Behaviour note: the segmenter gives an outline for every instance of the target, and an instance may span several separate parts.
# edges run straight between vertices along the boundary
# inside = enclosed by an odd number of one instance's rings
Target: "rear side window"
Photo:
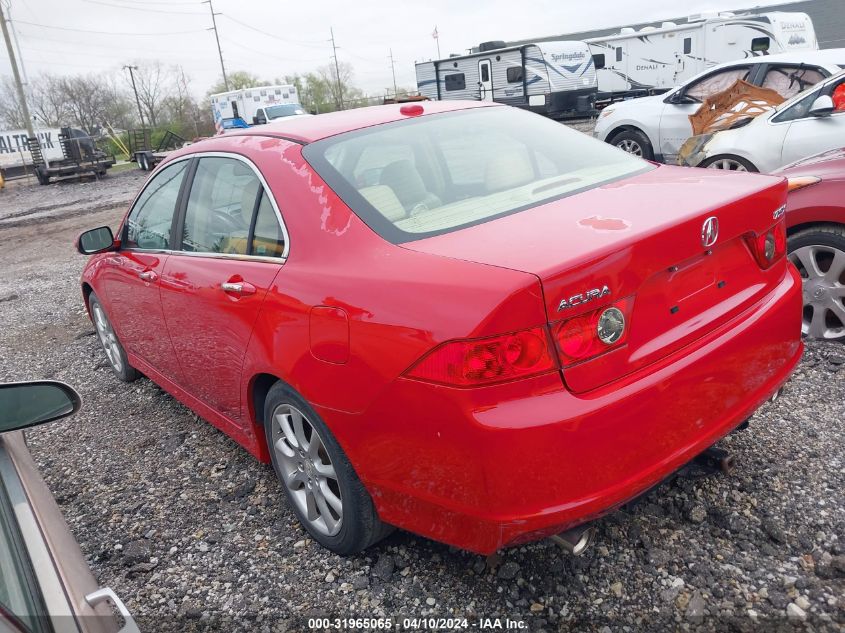
[[[262,196],[258,208],[253,231],[252,246],[250,254],[265,257],[283,257],[285,249],[285,239],[274,209],[266,192],[262,192]]]
[[[260,180],[249,166],[237,159],[217,157],[206,157],[199,160],[188,199],[182,236],[182,250],[201,253],[247,254],[249,229],[261,188]]]
[[[690,54],[692,50],[692,39],[690,38],[684,38],[683,43],[683,48],[684,54]]]
[[[283,257],[285,252],[285,236],[276,211],[256,172],[249,165],[238,159],[221,157],[205,157],[199,159],[187,202],[181,244],[184,251],[198,253]]]
[[[164,168],[149,182],[138,199],[128,217],[125,242],[126,247],[155,250],[164,250],[169,248],[173,218],[180,190],[189,161],[183,160]]]
[[[506,72],[507,82],[510,83],[523,83],[523,67],[509,67]]]
[[[448,91],[464,90],[466,86],[465,81],[465,75],[462,73],[456,73],[454,74],[446,75],[444,78],[444,82],[445,90]]]

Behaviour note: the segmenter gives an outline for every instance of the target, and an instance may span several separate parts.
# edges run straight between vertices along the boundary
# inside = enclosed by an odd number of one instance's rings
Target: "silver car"
[[[79,395],[67,385],[53,381],[0,384],[0,633],[115,633],[137,633],[138,629],[127,609],[111,589],[99,587],[54,500],[38,471],[26,446],[22,429],[65,417],[76,412],[80,406]]]

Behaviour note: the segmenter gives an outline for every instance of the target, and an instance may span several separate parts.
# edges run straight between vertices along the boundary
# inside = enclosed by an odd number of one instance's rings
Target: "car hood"
[[[652,109],[654,105],[661,102],[667,97],[669,93],[664,94],[649,96],[617,102],[606,107],[613,110],[610,116],[627,116],[631,113],[635,112],[639,109]]]
[[[845,147],[839,149],[826,151],[818,154],[801,159],[772,173],[785,176],[810,175],[826,179],[845,179]]]

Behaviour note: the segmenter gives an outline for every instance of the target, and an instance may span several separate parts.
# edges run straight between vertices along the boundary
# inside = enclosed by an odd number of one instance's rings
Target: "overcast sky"
[[[389,55],[392,48],[398,86],[415,88],[414,62],[437,57],[437,43],[431,36],[437,26],[441,53],[462,52],[481,41],[521,39],[661,19],[708,10],[723,10],[776,4],[777,0],[687,0],[683,2],[660,0],[536,0],[522,3],[511,0],[485,0],[481,2],[377,0],[213,0],[222,49],[227,71],[246,70],[268,79],[312,70],[331,61],[330,27],[334,29],[339,59],[354,65],[354,83],[369,93],[382,93],[393,85]],[[221,75],[208,6],[198,0],[0,0],[5,6],[11,1],[11,13],[19,40],[25,71],[32,76],[44,71],[68,74],[119,70],[126,62],[152,59],[183,66],[193,93],[200,97]],[[0,74],[9,74],[11,68],[4,48],[0,47]]]

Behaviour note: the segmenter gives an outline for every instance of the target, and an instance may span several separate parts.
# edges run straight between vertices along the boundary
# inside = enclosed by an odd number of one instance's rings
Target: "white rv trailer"
[[[594,112],[597,87],[596,74],[589,48],[583,41],[550,41],[539,44],[529,44],[507,47],[504,42],[488,42],[481,45],[477,52],[416,64],[417,86],[420,94],[434,100],[450,100],[461,99],[494,101],[524,108],[555,118],[571,115],[588,115]]]
[[[624,27],[619,34],[588,39],[597,71],[600,100],[665,92],[704,70],[720,63],[755,56],[802,50],[818,50],[818,45],[812,21],[806,13],[769,12],[757,14],[716,13],[691,16],[686,23],[663,22],[660,27],[646,26],[639,30]]]
[[[219,133],[222,129],[222,120],[227,119],[241,119],[248,125],[264,124],[273,118],[272,114],[267,109],[273,106],[283,104],[299,104],[299,98],[295,85],[270,85],[254,87],[210,95],[211,104],[214,120]]]

